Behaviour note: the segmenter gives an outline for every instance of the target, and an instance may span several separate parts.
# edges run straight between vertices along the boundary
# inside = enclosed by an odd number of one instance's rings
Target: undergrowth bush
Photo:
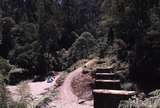
[[[154,91],[148,94],[150,95],[147,95],[151,97],[144,98],[140,97],[142,98],[138,97],[134,97],[133,99],[130,99],[126,101],[121,101],[118,108],[160,108],[160,99],[159,90],[155,90],[157,91]]]
[[[17,100],[18,108],[28,108],[29,107],[30,108],[31,107],[30,102],[31,97],[29,96],[31,96],[29,92],[30,90],[29,86],[27,82],[22,82],[18,87],[17,92],[18,90],[18,95],[20,96],[18,102]]]
[[[10,70],[12,67],[7,61],[8,60],[6,60],[1,57],[0,58],[0,81],[7,79],[8,79],[8,74]]]
[[[91,55],[95,54],[97,46],[96,40],[92,34],[88,32],[83,32],[77,40],[76,38],[76,40],[72,45],[72,46],[68,51],[68,53],[64,60],[64,61],[66,65],[66,66],[63,67],[67,68],[69,67],[79,60],[88,58],[89,56],[89,55],[93,54]]]
[[[18,94],[19,98],[16,99],[18,100],[14,100],[12,99],[10,94],[9,93],[9,92],[6,87],[4,83],[0,82],[0,108],[33,108],[30,104],[31,101],[29,95],[29,88],[28,84],[24,82],[20,84],[20,85],[17,90],[19,95]]]
[[[158,97],[153,97],[148,99],[147,99],[144,101],[138,99],[126,101],[122,101],[119,106],[118,108],[160,108],[160,98]]]
[[[8,93],[6,92],[8,92],[6,88],[5,87],[5,83],[4,85],[1,81],[0,84],[0,108],[7,108],[8,106],[8,101],[9,97],[8,99]]]

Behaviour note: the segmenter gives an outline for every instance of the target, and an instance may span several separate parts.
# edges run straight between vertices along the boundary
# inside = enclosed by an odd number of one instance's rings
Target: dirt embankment
[[[77,99],[90,100],[93,98],[92,91],[92,86],[94,81],[90,74],[89,73],[85,74],[84,73],[80,73],[79,75],[74,78],[73,79],[72,83],[71,84],[73,91],[73,93],[79,98]]]

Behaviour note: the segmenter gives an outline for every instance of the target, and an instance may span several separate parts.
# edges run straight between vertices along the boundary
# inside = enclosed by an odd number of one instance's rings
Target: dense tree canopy
[[[131,79],[139,83],[148,83],[147,80],[151,73],[155,78],[151,83],[157,82],[160,77],[159,74],[159,41],[158,37],[160,33],[160,0],[0,0],[0,56],[8,59],[10,63],[29,70],[35,75],[44,76],[49,70],[62,70],[67,68],[70,66],[76,61],[82,58],[88,58],[88,55],[95,54],[98,56],[105,57],[110,46],[114,45],[115,39],[118,39],[125,44],[125,48],[119,52],[124,56],[120,56],[120,60],[126,60],[130,65],[130,73]],[[146,75],[145,80],[141,80],[144,74]],[[154,87],[148,87],[152,89]],[[157,87],[156,83],[154,86]]]

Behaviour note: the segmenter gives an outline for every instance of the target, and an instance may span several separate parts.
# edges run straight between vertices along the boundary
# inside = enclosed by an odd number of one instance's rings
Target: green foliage
[[[160,12],[160,7],[153,7],[155,8],[151,8],[149,12],[148,11],[149,15],[151,24],[150,29],[151,30],[160,31],[160,25],[159,27],[160,23],[160,17],[159,10]]]
[[[158,88],[157,90],[151,92],[150,91],[149,96],[155,97],[153,96],[160,96],[160,90]]]
[[[109,29],[110,27],[114,27],[118,25],[119,23],[119,19],[118,18],[113,16],[104,15],[100,18],[102,19],[97,23],[99,23],[99,27],[96,29],[98,29],[97,34],[97,36],[102,36],[100,37],[105,36],[106,39],[108,36]]]
[[[7,108],[8,106],[8,93],[6,87],[5,89],[5,85],[1,82],[0,83],[0,108]]]
[[[96,41],[92,34],[88,32],[83,32],[85,33],[82,33],[80,37],[74,42],[72,46],[69,50],[68,52],[68,56],[66,56],[67,67],[68,66],[69,66],[73,64],[75,62],[81,59],[87,58],[90,54],[94,54],[94,50],[95,50],[97,43],[96,45]]]
[[[0,3],[0,10],[1,10],[3,14],[0,13],[1,19],[0,17],[0,22],[2,26],[1,28],[0,26],[0,34],[2,34],[2,37],[9,37],[4,40],[4,38],[2,38],[2,43],[0,46],[0,52],[3,57],[8,58],[9,58],[10,63],[17,65],[22,68],[29,69],[34,76],[35,73],[38,74],[42,72],[37,73],[40,71],[36,68],[42,67],[47,68],[44,66],[40,66],[41,63],[39,62],[47,61],[48,58],[43,56],[49,54],[55,56],[55,51],[60,48],[59,47],[59,41],[61,38],[61,33],[63,30],[63,14],[62,10],[58,6],[56,1],[50,0],[43,0],[35,1],[37,0],[27,1],[16,1],[8,0],[6,1],[2,0]],[[40,58],[42,57],[46,60],[38,61],[38,58]],[[11,8],[9,8],[5,6],[9,6]],[[9,47],[12,46],[12,49]]]
[[[2,31],[2,41],[0,42],[2,42],[0,46],[0,56],[5,57],[3,58],[7,58],[9,52],[13,47],[14,46],[13,39],[12,34],[11,36],[12,29],[15,24],[14,20],[10,17],[5,17],[1,19],[0,20]]]
[[[7,61],[8,60],[6,60],[1,57],[0,58],[0,81],[3,81],[4,79],[7,80],[8,78],[8,74],[12,67]]]
[[[23,82],[19,84],[21,85],[18,86],[17,92],[18,90],[18,95],[20,96],[19,100],[15,101],[17,102],[17,107],[20,108],[27,108],[27,106],[32,106],[30,104],[30,100],[31,96],[30,98],[30,92],[29,94],[30,90],[29,86],[27,82]]]
[[[127,101],[121,101],[121,102],[118,108],[159,108],[160,106],[160,101],[159,97],[149,97],[151,98],[147,98],[144,100],[138,99],[140,98],[131,99]]]
[[[20,98],[19,100],[13,101],[9,94],[8,89],[7,91],[6,85],[1,82],[0,83],[0,108],[32,108],[32,107],[29,102],[28,91],[29,93],[28,85],[25,83],[23,83],[19,86],[18,91]]]
[[[92,30],[95,30],[94,26],[95,26],[96,16],[97,9],[96,4],[96,0],[79,0],[81,1],[73,0],[63,0],[64,4],[63,6],[64,12],[65,26],[69,29],[68,27],[70,27],[71,31],[75,31],[79,33],[81,33],[85,31],[91,32],[95,32]]]
[[[160,1],[158,0],[86,0],[62,0],[62,4],[60,4],[55,0],[0,0],[0,21],[1,25],[0,30],[0,35],[1,39],[0,50],[1,55],[9,60],[9,62],[23,68],[27,69],[31,72],[33,76],[38,75],[44,76],[47,71],[55,69],[56,70],[62,70],[63,64],[65,68],[68,67],[78,60],[83,58],[87,58],[91,55],[97,55],[101,57],[110,56],[110,57],[119,55],[117,58],[123,58],[120,60],[125,60],[130,63],[130,72],[134,73],[138,76],[140,80],[143,75],[152,71],[153,75],[152,76],[156,75],[155,79],[159,79],[159,49],[159,40],[158,38],[159,34],[155,34],[148,37],[148,32],[154,31],[159,32],[160,30],[160,13],[159,15]],[[116,49],[113,43],[108,44],[110,28],[113,28],[113,35],[111,36],[112,40],[117,39],[123,40],[117,44],[125,42],[125,46]],[[136,53],[135,57],[131,58],[133,62],[130,60],[128,52]],[[1,73],[6,74],[5,70],[1,70]],[[146,73],[145,67],[150,67]],[[82,33],[85,31],[89,32],[91,33]],[[142,76],[138,74],[142,72]],[[153,80],[153,82],[158,82],[158,80],[156,81]],[[145,79],[148,80],[149,77]],[[93,34],[94,36],[90,35]]]
[[[107,25],[108,23],[108,25],[112,23],[113,23],[113,17],[111,16],[104,16],[103,15],[102,20],[101,24],[100,22],[101,26],[105,27],[105,25]]]
[[[0,70],[1,74],[6,76],[7,75],[8,75],[9,70],[10,72],[11,66],[8,62],[6,62],[8,61],[0,57]]]

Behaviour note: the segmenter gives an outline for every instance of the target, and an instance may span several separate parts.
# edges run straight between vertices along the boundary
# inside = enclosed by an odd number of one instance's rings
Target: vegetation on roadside
[[[155,90],[157,91],[154,91],[148,94],[150,95],[146,96],[142,93],[137,97],[133,97],[133,98],[126,101],[121,101],[121,102],[118,108],[159,108],[160,106],[160,101],[159,90]]]
[[[77,61],[94,57],[99,57],[102,59],[107,59],[105,66],[111,65],[115,66],[114,70],[119,76],[123,83],[123,87],[127,89],[134,88],[144,91],[146,94],[158,88],[159,88],[160,78],[160,50],[159,52],[160,46],[160,0],[86,0],[0,0],[0,81],[6,83],[10,80],[9,84],[16,84],[27,79],[35,79],[35,81],[44,80],[47,75],[50,71],[61,71],[72,70],[70,67],[74,65]],[[26,71],[18,72],[9,73],[13,65],[17,68]],[[62,83],[64,79],[63,76],[59,82]],[[4,90],[2,85],[2,90]]]
[[[18,88],[19,98],[20,99],[14,100],[7,89],[5,84],[4,83],[0,83],[0,108],[31,108],[33,107],[29,106],[28,97],[25,96],[27,96],[26,94],[26,90],[28,91],[26,88],[27,85],[25,83],[25,85],[23,84]]]
[[[1,57],[0,58],[0,82],[2,83],[3,82],[7,83],[8,81],[8,76],[9,72],[13,66],[10,65],[7,60],[6,60]]]

